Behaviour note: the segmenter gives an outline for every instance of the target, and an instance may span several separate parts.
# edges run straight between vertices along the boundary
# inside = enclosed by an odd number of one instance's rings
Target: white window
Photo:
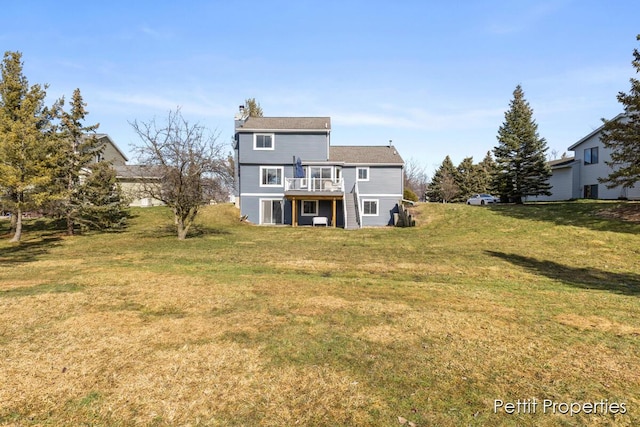
[[[254,150],[274,150],[274,134],[254,134]]]
[[[302,215],[305,216],[314,216],[318,215],[318,201],[309,200],[306,200],[302,201]]]
[[[357,180],[360,181],[369,181],[369,168],[367,167],[359,167],[356,169],[357,173]]]
[[[362,215],[365,216],[377,216],[378,214],[378,200],[370,199],[364,199],[363,202]]]
[[[262,166],[260,169],[260,187],[283,187],[283,167],[273,167]]]

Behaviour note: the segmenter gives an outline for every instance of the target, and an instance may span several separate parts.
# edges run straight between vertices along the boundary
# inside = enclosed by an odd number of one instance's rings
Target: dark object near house
[[[402,203],[399,203],[398,206],[397,220],[395,222],[395,227],[414,227],[416,223],[412,216]]]

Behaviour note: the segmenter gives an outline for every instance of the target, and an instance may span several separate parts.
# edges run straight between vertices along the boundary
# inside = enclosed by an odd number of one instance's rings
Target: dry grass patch
[[[606,318],[598,316],[583,316],[571,313],[561,314],[562,315],[555,316],[555,320],[562,324],[584,331],[597,331],[609,333],[616,335],[625,335],[640,336],[640,327],[633,326],[616,322]]]
[[[640,223],[640,203],[628,203],[623,205],[614,207],[613,208],[603,209],[598,212],[599,215],[606,218],[613,218],[631,222],[636,223]]]

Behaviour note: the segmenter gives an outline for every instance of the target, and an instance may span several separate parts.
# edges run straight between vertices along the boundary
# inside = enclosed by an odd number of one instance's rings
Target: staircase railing
[[[348,227],[348,218],[347,201],[346,203],[347,198],[347,194],[344,188],[344,182],[342,187],[343,191],[343,198],[342,200],[343,208],[344,227],[345,231]]]
[[[356,181],[353,189],[354,203],[356,212],[356,216],[358,223],[358,227],[361,228],[362,226],[362,214],[360,208],[360,204],[359,189],[357,179]]]

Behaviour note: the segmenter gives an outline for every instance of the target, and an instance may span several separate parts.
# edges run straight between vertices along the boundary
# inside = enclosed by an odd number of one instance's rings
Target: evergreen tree
[[[492,187],[492,176],[495,174],[496,164],[490,152],[488,152],[484,158],[477,166],[478,179],[479,183],[479,188],[478,192],[483,193],[491,193],[495,190]]]
[[[459,191],[454,200],[455,202],[465,201],[473,194],[482,192],[479,174],[479,169],[477,165],[474,165],[472,157],[467,157],[460,163],[456,169],[455,182],[459,190]]]
[[[613,170],[608,177],[599,180],[610,188],[618,186],[625,188],[633,187],[640,179],[640,79],[630,78],[631,88],[629,93],[619,92],[617,96],[618,101],[624,106],[625,111],[623,117],[617,120],[607,120],[603,119],[604,125],[601,137],[604,146],[611,149],[611,160],[606,162]],[[636,68],[636,73],[640,73],[640,52],[634,48],[632,65]],[[640,40],[639,34],[636,40]]]
[[[89,166],[90,171],[83,185],[78,189],[77,198],[81,203],[81,207],[78,211],[78,215],[73,220],[80,225],[83,230],[102,230],[124,228],[128,217],[127,204],[122,196],[121,190],[116,181],[116,174],[113,168],[104,160]]]
[[[53,166],[51,162],[55,159],[52,125],[52,111],[44,106],[45,93],[46,88],[36,84],[30,87],[23,71],[22,55],[18,52],[5,52],[1,67],[0,96],[0,190],[0,196],[3,200],[2,204],[12,215],[12,241],[16,242],[20,240],[22,232],[22,217],[25,210],[35,209],[41,206],[47,198],[46,186],[51,182]]]
[[[263,117],[263,111],[260,105],[256,100],[255,98],[249,98],[245,100],[245,113],[249,117]]]
[[[64,98],[59,102],[60,130],[58,136],[60,159],[58,166],[58,173],[55,186],[50,189],[57,195],[54,209],[66,219],[68,236],[73,234],[77,219],[82,213],[83,203],[82,196],[83,186],[87,182],[82,179],[87,173],[89,165],[95,161],[104,148],[94,134],[99,125],[97,124],[88,126],[83,124],[88,112],[79,89],[76,89],[73,94],[69,112],[64,111]]]
[[[446,156],[441,165],[436,171],[432,179],[427,193],[430,199],[433,199],[439,201],[449,201],[455,197],[458,191],[457,186],[455,183],[455,177],[457,172],[455,167],[449,156]]]
[[[523,89],[518,85],[513,93],[513,99],[510,103],[510,108],[505,114],[505,120],[498,131],[498,145],[493,149],[496,161],[496,170],[493,181],[493,186],[499,193],[503,201],[511,200],[521,204],[525,196],[550,195],[550,185],[548,181],[551,175],[551,171],[546,161],[545,153],[547,148],[545,139],[539,137],[536,123],[533,117],[533,111],[525,99]]]

